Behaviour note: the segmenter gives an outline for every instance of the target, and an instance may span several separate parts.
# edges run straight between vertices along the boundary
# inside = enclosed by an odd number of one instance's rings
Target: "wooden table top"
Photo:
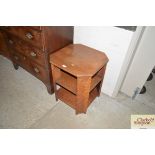
[[[108,61],[108,59],[106,55],[102,52],[86,46],[81,44],[71,44],[67,46],[54,53],[50,55],[50,63],[73,75],[77,77],[82,76],[92,76],[105,65]]]

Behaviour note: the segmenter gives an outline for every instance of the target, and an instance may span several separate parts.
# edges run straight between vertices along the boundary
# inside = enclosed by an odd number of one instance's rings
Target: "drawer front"
[[[6,27],[5,29],[6,31],[19,37],[23,40],[24,40],[33,45],[41,49],[43,49],[42,39],[42,35],[41,31],[38,31],[33,29],[29,27],[19,27],[21,26],[17,27],[19,26],[15,27],[11,26],[10,27]]]
[[[7,51],[7,48],[6,43],[4,37],[4,33],[0,31],[0,51]]]
[[[9,51],[0,50],[0,55],[2,55],[9,59],[10,59],[10,55]]]
[[[0,54],[10,59],[10,54],[6,44],[5,35],[4,37],[5,34],[4,33],[0,31]]]
[[[29,59],[25,56],[19,53],[14,51],[13,53],[12,51],[12,58],[13,62],[17,64],[25,69],[30,72],[31,72],[31,69]]]
[[[23,47],[22,42],[20,39],[16,39],[18,38],[11,35],[8,35],[7,33],[7,40],[9,47],[11,51],[14,50],[16,50],[13,52],[17,51],[17,52],[25,55],[25,50],[23,50],[22,45]]]
[[[41,66],[33,62],[27,57],[15,51],[11,52],[12,54],[12,58],[13,62],[17,64],[23,68],[25,69],[36,77],[40,80],[46,83],[47,81],[47,76],[45,68],[44,68]]]
[[[12,36],[13,35],[9,35],[8,38],[8,42],[11,47],[12,48],[19,52],[20,53],[24,54],[25,55],[33,61],[43,66],[45,66],[45,62],[44,53],[40,50],[37,48],[33,46],[31,46],[23,41],[17,38]]]
[[[27,47],[26,52],[27,57],[28,57],[32,60],[30,61],[34,61],[34,62],[39,64],[43,66],[44,68],[45,66],[45,57],[44,53],[39,51],[38,49],[31,47],[27,46],[26,49]]]
[[[31,66],[32,74],[39,79],[44,82],[47,82],[47,74],[45,68],[43,68],[43,67],[39,65],[34,63],[34,62],[31,61],[30,64],[31,62]]]
[[[30,26],[31,28],[36,30],[41,31],[42,29],[42,27],[40,26]]]

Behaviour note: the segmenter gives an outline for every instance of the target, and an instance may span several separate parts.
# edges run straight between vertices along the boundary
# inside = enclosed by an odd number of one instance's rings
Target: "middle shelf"
[[[77,77],[72,76],[74,75],[69,74],[62,70],[60,72],[61,75],[60,76],[56,81],[56,83],[60,86],[61,86],[70,91],[76,95],[77,93]],[[92,78],[91,82],[90,91],[92,91],[95,87],[102,79],[102,73],[101,71],[103,70],[101,70],[97,72]]]

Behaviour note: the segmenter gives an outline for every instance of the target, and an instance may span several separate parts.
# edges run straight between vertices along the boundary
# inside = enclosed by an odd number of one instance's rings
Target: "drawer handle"
[[[27,33],[26,36],[28,39],[32,39],[33,37],[34,36],[30,33]]]
[[[11,40],[9,40],[9,43],[11,44],[15,43]]]
[[[34,52],[32,52],[29,54],[33,57],[36,57],[38,55]]]
[[[19,57],[18,56],[14,56],[15,60],[19,60]]]
[[[35,67],[34,70],[37,74],[38,73],[40,72],[38,68]]]

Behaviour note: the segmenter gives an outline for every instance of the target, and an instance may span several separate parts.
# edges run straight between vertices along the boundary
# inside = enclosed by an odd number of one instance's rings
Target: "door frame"
[[[117,81],[115,88],[113,92],[112,97],[116,97],[118,93],[120,90],[125,78],[129,68],[136,52],[136,50],[142,37],[143,33],[145,29],[145,26],[137,26],[137,28],[132,37],[131,41],[129,45],[128,50],[125,57],[120,73],[118,78]]]

